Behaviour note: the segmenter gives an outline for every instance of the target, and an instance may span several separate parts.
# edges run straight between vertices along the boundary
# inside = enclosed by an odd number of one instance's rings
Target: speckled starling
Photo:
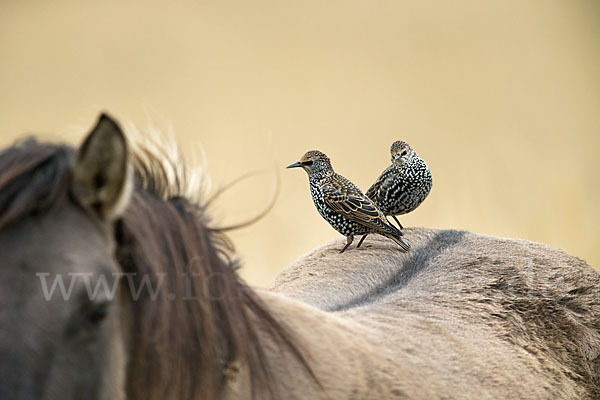
[[[406,240],[402,238],[402,232],[389,223],[383,214],[370,199],[363,194],[358,187],[344,177],[334,172],[329,158],[321,152],[313,150],[308,152],[297,162],[288,166],[287,168],[301,167],[308,173],[311,194],[316,207],[323,218],[335,229],[347,238],[347,243],[339,253],[343,253],[351,244],[355,235],[363,235],[356,248],[359,248],[366,236],[371,233],[376,233],[389,238],[396,242],[404,253],[409,250],[410,246]]]
[[[366,194],[379,208],[386,216],[391,215],[401,228],[403,228],[396,216],[408,213],[416,209],[428,195],[432,186],[432,177],[427,165],[407,143],[402,141],[395,141],[390,148],[392,164],[385,170],[368,190]]]

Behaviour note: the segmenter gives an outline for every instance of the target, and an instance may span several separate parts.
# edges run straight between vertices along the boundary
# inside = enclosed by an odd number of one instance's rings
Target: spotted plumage
[[[432,177],[427,165],[407,143],[402,141],[395,141],[390,148],[392,163],[379,177],[369,189],[366,194],[379,208],[386,216],[391,215],[402,229],[402,226],[395,216],[408,213],[416,209],[427,197],[432,187]]]
[[[354,184],[344,177],[334,172],[329,159],[326,155],[318,151],[310,151],[303,155],[299,162],[292,164],[287,168],[302,167],[308,174],[311,194],[315,205],[321,216],[335,229],[347,238],[347,244],[340,252],[344,252],[352,242],[355,235],[363,235],[357,247],[359,247],[366,236],[371,233],[376,233],[387,237],[395,241],[405,253],[410,247],[407,241],[401,238],[402,234],[399,230],[389,223],[385,217],[372,201],[361,192]]]

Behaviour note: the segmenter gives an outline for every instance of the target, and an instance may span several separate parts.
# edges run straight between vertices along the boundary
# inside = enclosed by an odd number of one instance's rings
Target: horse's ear
[[[126,138],[116,121],[102,113],[96,125],[80,147],[72,168],[72,175],[71,192],[77,202],[84,208],[96,213],[101,218],[109,221],[114,219],[122,213],[129,201],[132,182],[132,177]]]

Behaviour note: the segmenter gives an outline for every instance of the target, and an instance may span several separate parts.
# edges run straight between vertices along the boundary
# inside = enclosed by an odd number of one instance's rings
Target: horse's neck
[[[373,381],[384,387],[388,387],[385,376],[373,376],[387,362],[379,356],[380,352],[375,351],[374,345],[367,340],[364,328],[341,319],[331,314],[278,294],[259,290],[258,295],[275,318],[289,330],[297,347],[305,357],[321,387],[316,383],[290,349],[274,342],[269,333],[269,327],[258,326],[261,342],[267,356],[273,381],[280,398],[291,399],[337,399],[344,398],[379,399],[388,397],[373,386]],[[239,373],[230,383],[231,392],[228,398],[245,399],[249,394],[244,371]]]

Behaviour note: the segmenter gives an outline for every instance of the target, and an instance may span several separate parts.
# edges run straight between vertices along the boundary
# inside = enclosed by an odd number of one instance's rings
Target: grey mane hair
[[[188,154],[183,154],[172,125],[168,124],[164,130],[150,119],[145,129],[141,130],[133,122],[126,122],[123,127],[126,136],[129,140],[133,164],[138,171],[142,172],[147,169],[145,176],[141,177],[144,185],[156,185],[152,189],[166,199],[174,197],[184,197],[199,204],[205,199],[207,194],[211,192],[212,182],[207,172],[208,168],[207,159],[203,148],[200,144]]]

